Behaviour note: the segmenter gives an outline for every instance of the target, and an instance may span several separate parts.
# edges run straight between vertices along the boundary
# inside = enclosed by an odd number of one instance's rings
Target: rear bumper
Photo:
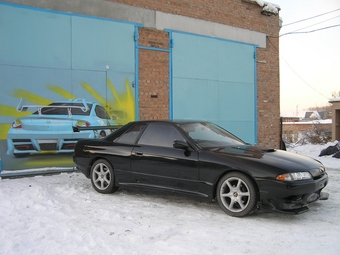
[[[48,151],[60,153],[70,153],[74,151],[74,147],[78,140],[86,138],[93,138],[94,136],[93,131],[89,131],[80,133],[62,132],[27,132],[23,133],[17,132],[8,132],[7,143],[8,148],[7,153],[8,155],[13,154],[39,153],[43,151]]]
[[[272,209],[277,210],[282,212],[293,213],[301,213],[308,210],[308,205],[319,200],[324,200],[328,199],[329,194],[321,192],[328,182],[328,175],[325,173],[322,177],[316,180],[300,181],[292,182],[288,183],[271,180],[265,180],[259,181],[260,185],[260,189],[261,203],[263,209]]]
[[[76,169],[81,172],[88,178],[90,178],[90,171],[91,167],[89,158],[83,158],[75,157],[75,155],[73,155],[73,160],[76,166]]]

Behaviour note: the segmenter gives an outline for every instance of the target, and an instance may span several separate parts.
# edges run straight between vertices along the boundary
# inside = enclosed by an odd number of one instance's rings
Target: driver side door
[[[162,188],[185,192],[196,193],[198,192],[198,153],[193,150],[189,150],[177,149],[173,147],[174,140],[178,140],[185,141],[185,139],[175,126],[168,123],[150,123],[146,128],[132,152],[131,161],[131,170],[138,183],[143,186],[149,186],[157,188]]]

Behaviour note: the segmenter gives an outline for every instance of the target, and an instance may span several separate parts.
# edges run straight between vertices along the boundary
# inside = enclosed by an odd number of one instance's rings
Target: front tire
[[[114,185],[114,173],[113,168],[110,163],[106,160],[102,159],[95,161],[91,168],[91,182],[93,187],[97,192],[105,194],[112,193],[114,192],[119,188]]]
[[[219,182],[217,188],[217,195],[216,193],[217,200],[221,209],[229,215],[237,217],[242,217],[250,214],[256,210],[256,208],[258,197],[257,191],[254,183],[251,178],[244,174],[239,172],[230,172],[223,176]]]

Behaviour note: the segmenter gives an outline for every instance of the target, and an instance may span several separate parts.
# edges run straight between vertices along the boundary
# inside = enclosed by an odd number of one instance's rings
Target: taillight
[[[12,123],[12,127],[15,128],[22,128],[22,124],[20,120],[18,119]]]
[[[79,122],[78,120],[76,126],[79,127],[89,127],[91,125],[88,121],[84,121],[80,120]]]

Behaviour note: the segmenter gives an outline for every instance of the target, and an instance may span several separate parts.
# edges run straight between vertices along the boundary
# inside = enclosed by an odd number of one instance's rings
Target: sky
[[[340,0],[273,0],[268,2],[281,6],[281,10],[279,14],[283,22],[283,25],[280,32],[280,84],[281,116],[304,116],[305,111],[310,107],[320,107],[329,105],[329,101],[332,97],[332,92],[340,92],[340,26],[308,33],[283,35],[294,31],[299,32],[310,31],[336,25],[340,25]],[[298,23],[289,25],[288,24],[313,17],[336,10],[337,11]]]
[[[331,156],[317,157],[320,151],[333,143],[325,145],[304,145],[287,149],[293,152],[317,158],[326,166],[330,181],[323,191],[329,193],[329,199],[325,201],[318,201],[311,205],[309,211],[296,215],[260,211],[243,218],[230,217],[221,210],[216,202],[208,202],[188,196],[137,189],[120,189],[113,194],[105,195],[96,192],[91,186],[91,181],[80,173],[75,173],[12,179],[0,179],[0,255],[27,254],[74,254],[159,255],[177,254],[194,255],[199,254],[210,255],[227,254],[278,255],[295,254],[304,255],[317,254],[338,255],[340,248],[340,223],[339,219],[340,201],[340,181],[339,160]]]

